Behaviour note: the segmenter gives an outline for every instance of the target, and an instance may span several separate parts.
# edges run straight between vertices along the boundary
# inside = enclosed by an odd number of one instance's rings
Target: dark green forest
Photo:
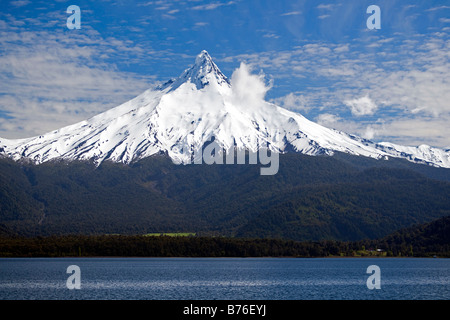
[[[445,217],[434,221],[401,230],[381,239],[373,240],[347,241],[300,241],[273,239],[254,239],[188,236],[184,237],[162,236],[142,236],[108,235],[95,236],[75,235],[25,238],[21,237],[0,237],[0,257],[74,257],[111,256],[144,257],[343,257],[359,257],[370,256],[393,257],[431,257],[435,256],[450,258],[450,217]]]
[[[152,233],[181,232],[194,233],[199,236],[256,239],[273,239],[303,241],[356,241],[364,239],[380,239],[400,229],[450,215],[450,170],[412,163],[400,159],[378,160],[341,154],[315,157],[291,153],[280,156],[280,170],[275,176],[260,176],[259,165],[174,165],[166,155],[150,157],[128,165],[106,162],[98,167],[88,162],[50,162],[37,165],[0,158],[0,235],[14,235],[28,237],[47,236],[120,234],[129,236]]]

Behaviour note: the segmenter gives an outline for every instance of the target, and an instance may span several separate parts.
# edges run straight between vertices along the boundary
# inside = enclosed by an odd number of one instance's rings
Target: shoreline
[[[91,259],[98,259],[102,258],[109,259],[149,259],[450,259],[450,257],[442,257],[438,256],[434,257],[426,256],[408,256],[400,257],[394,256],[390,257],[382,256],[324,256],[306,257],[284,256],[223,256],[219,257],[215,256],[0,256],[0,260],[3,259],[63,259],[78,259],[82,258]]]
[[[99,235],[95,236],[81,235],[38,237],[30,238],[12,238],[0,237],[0,257],[21,258],[37,257],[48,258],[57,257],[61,258],[90,257],[107,257],[128,258],[135,257],[158,258],[299,258],[403,258],[413,257],[424,258],[450,258],[450,246],[443,239],[415,242],[410,239],[406,241],[397,237],[392,239],[348,241],[325,240],[317,241],[300,241],[281,239],[274,239],[184,236],[147,236]]]

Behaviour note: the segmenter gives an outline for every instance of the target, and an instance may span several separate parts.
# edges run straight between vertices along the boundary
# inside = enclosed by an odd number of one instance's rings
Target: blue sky
[[[425,144],[442,147],[450,147],[450,3],[446,1],[366,1],[362,0],[322,1],[266,1],[258,0],[204,1],[200,0],[160,1],[83,1],[79,0],[55,1],[1,0],[0,6],[0,136],[6,138],[23,138],[37,135],[83,120],[124,102],[157,83],[177,76],[192,64],[196,55],[203,49],[208,51],[222,71],[229,77],[242,61],[249,64],[255,73],[263,73],[272,87],[265,98],[321,124],[377,141],[387,141],[409,145]],[[68,30],[66,23],[69,15],[66,10],[69,5],[78,5],[81,10],[81,29]],[[370,15],[365,11],[370,4],[381,8],[381,29],[369,30],[365,24]]]

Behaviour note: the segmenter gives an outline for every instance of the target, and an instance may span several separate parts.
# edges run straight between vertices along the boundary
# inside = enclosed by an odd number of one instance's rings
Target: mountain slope
[[[431,256],[435,254],[441,255],[445,252],[445,256],[449,257],[450,251],[450,215],[425,224],[415,225],[408,228],[402,229],[379,240],[379,246],[393,251],[395,255],[403,251],[403,256],[406,256],[405,252],[414,256]]]
[[[207,52],[203,51],[197,57],[194,65],[185,71],[178,77],[153,90],[148,90],[130,101],[87,120],[36,137],[14,140],[0,139],[0,154],[18,160],[26,158],[37,164],[56,159],[77,160],[92,160],[98,165],[107,160],[129,164],[140,159],[159,153],[167,153],[174,163],[191,163],[195,151],[200,150],[209,141],[213,139],[224,149],[234,148],[250,150],[256,153],[262,146],[278,153],[292,151],[310,155],[333,155],[336,151],[378,159],[386,159],[390,157],[403,158],[413,162],[428,164],[434,166],[450,168],[450,150],[444,150],[423,145],[418,147],[408,147],[387,143],[376,143],[351,135],[321,126],[296,113],[287,110],[262,100],[247,99],[220,71]]]
[[[15,162],[9,159],[0,159],[0,227],[21,235],[94,234],[139,234],[169,232],[194,232],[198,234],[264,238],[268,237],[301,240],[319,240],[323,239],[354,240],[382,237],[401,228],[428,221],[450,214],[449,198],[450,182],[430,179],[410,169],[380,167],[383,163],[370,158],[350,156],[344,161],[336,157],[320,156],[314,157],[293,153],[280,155],[280,171],[274,176],[260,176],[258,165],[175,165],[167,155],[156,155],[128,165],[106,161],[98,168],[92,163],[81,161],[44,163],[39,166]],[[402,160],[406,167],[425,167]],[[427,167],[431,170],[439,172],[446,169]],[[350,157],[357,160],[358,166],[352,165]]]

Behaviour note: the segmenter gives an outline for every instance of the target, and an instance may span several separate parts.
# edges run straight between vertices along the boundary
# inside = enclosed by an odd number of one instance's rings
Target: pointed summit
[[[214,62],[213,62],[211,57],[207,51],[206,50],[202,50],[200,54],[198,54],[195,61],[195,65],[200,66],[204,65],[205,66],[210,66],[214,65]]]
[[[214,62],[209,54],[205,49],[199,54],[197,55],[195,61],[194,65],[190,68],[185,70],[177,79],[170,81],[164,85],[162,89],[166,88],[169,86],[171,87],[171,91],[176,89],[183,84],[187,82],[194,83],[197,89],[201,89],[213,82],[220,85],[230,86],[230,82],[227,77],[223,74]]]

